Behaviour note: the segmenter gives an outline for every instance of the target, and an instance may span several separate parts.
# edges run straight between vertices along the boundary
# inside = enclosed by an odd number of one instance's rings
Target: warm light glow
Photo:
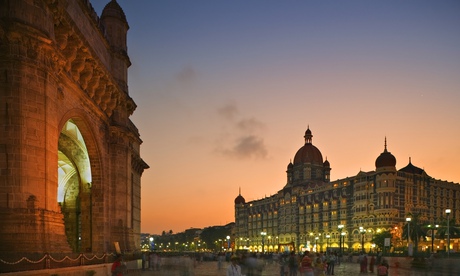
[[[446,209],[445,212],[446,214],[450,214],[451,213],[451,209]]]
[[[198,9],[193,1],[144,1],[141,6],[134,1],[119,1],[131,28],[128,34],[128,54],[133,65],[128,69],[129,95],[137,105],[132,118],[142,138],[140,156],[152,167],[142,173],[141,232],[158,234],[171,229],[177,234],[191,227],[203,228],[235,222],[234,201],[239,192],[247,201],[278,193],[286,183],[286,167],[304,142],[303,136],[308,123],[314,134],[313,143],[331,163],[331,183],[340,178],[340,187],[349,187],[346,178],[356,176],[358,167],[367,172],[375,169],[375,160],[383,150],[383,138],[388,136],[388,149],[397,159],[397,171],[406,166],[411,155],[413,165],[423,169],[432,177],[459,183],[460,178],[458,146],[460,112],[458,106],[460,101],[458,67],[460,54],[458,28],[458,11],[458,5],[445,1],[427,1],[419,5],[413,0],[396,5],[390,1],[309,1],[298,1],[295,5],[277,4],[273,1],[225,1],[220,5],[205,0]],[[108,0],[91,1],[99,16]],[[411,124],[394,124],[398,121],[407,121]],[[101,129],[94,129],[95,140]],[[178,14],[171,24],[171,14]],[[308,33],[304,27],[308,17]],[[210,21],[217,14],[219,20]],[[235,12],[240,15],[235,22]],[[387,104],[391,101],[391,113]]]

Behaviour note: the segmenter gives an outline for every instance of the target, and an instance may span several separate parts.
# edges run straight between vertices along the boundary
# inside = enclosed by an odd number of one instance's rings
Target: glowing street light
[[[359,230],[360,231],[362,238],[362,250],[363,254],[365,252],[364,247],[364,236],[366,232],[366,230],[361,226],[360,225]]]
[[[262,253],[264,253],[264,241],[265,237],[267,234],[267,233],[263,231],[260,233],[262,237]]]
[[[451,210],[452,209],[446,209],[445,212],[447,215],[447,255],[449,259],[450,249],[450,230],[449,221]]]
[[[344,227],[343,223],[342,225],[341,223],[339,226],[338,224],[339,234],[340,232],[339,241],[339,253],[342,254],[342,230]]]

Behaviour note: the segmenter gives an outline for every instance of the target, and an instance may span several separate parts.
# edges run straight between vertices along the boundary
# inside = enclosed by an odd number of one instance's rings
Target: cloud
[[[217,109],[217,113],[221,119],[219,123],[222,129],[217,144],[215,151],[223,155],[239,159],[251,159],[249,158],[263,159],[267,157],[268,151],[260,132],[266,129],[265,124],[255,118],[238,118],[242,117],[239,111],[237,104],[233,103],[228,103]]]
[[[218,115],[222,117],[227,120],[231,120],[238,115],[238,108],[235,103],[229,103],[227,104],[226,104],[222,107],[217,110]]]
[[[237,124],[237,127],[241,130],[247,132],[251,132],[251,133],[255,131],[264,129],[266,125],[256,119],[252,118],[248,118],[250,119],[244,119],[240,120]]]
[[[195,70],[192,66],[186,66],[176,75],[176,79],[179,83],[184,84],[188,84],[192,82],[196,79],[197,75],[196,71]]]
[[[219,151],[226,156],[234,157],[240,159],[254,158],[259,159],[259,158],[263,159],[267,157],[268,152],[263,139],[259,137],[252,135],[247,136],[243,136],[238,138],[231,149],[223,149]]]

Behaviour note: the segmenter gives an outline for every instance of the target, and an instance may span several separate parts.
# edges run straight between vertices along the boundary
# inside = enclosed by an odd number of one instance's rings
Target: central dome
[[[312,138],[313,136],[309,128],[306,130],[304,138],[305,138],[305,145],[299,149],[295,155],[293,164],[296,165],[296,164],[309,163],[323,165],[323,160],[322,155],[318,148],[312,145]]]

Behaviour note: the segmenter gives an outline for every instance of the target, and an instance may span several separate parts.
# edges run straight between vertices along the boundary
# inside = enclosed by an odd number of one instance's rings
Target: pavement
[[[151,270],[135,271],[130,272],[126,275],[138,275],[142,276],[146,275],[161,276],[225,276],[227,267],[230,264],[225,261],[219,270],[217,261],[209,261],[207,262],[199,262],[194,264],[193,266],[186,269],[181,269],[176,267],[164,268],[154,271]],[[427,270],[412,270],[394,267],[390,267],[388,276],[456,276],[459,274],[444,273]],[[347,263],[345,262],[335,266],[334,276],[352,276],[377,275],[376,268],[372,274],[371,272],[365,273],[360,273],[360,268],[358,263]],[[261,274],[256,275],[258,276],[280,276],[280,269],[278,264],[273,263],[271,264],[266,264]],[[296,276],[302,276],[299,272]]]

